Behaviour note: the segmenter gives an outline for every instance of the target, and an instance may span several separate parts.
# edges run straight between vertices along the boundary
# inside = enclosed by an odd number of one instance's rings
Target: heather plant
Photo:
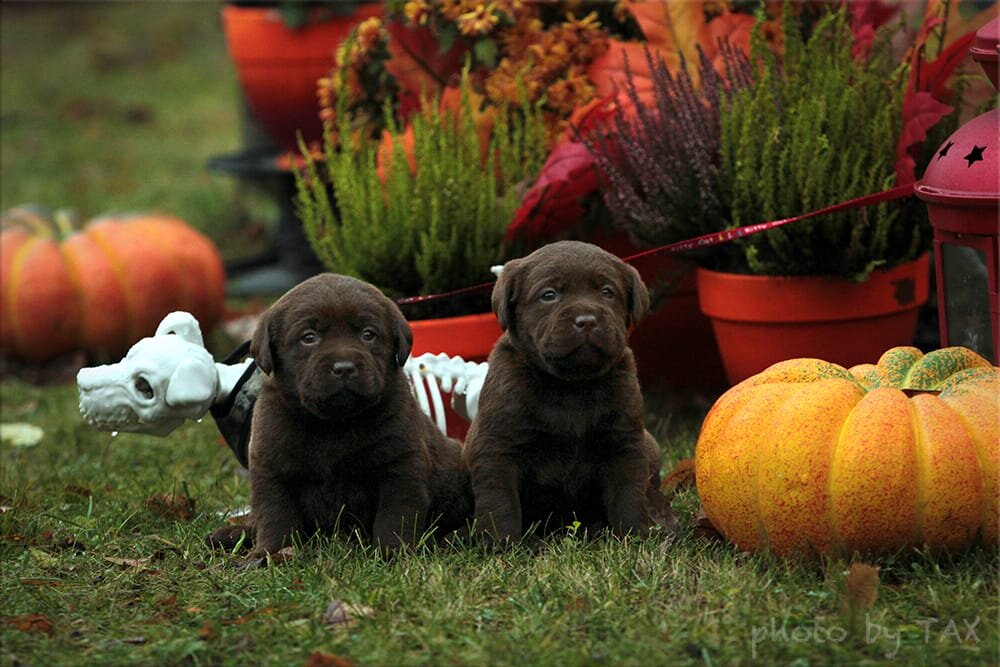
[[[386,110],[386,138],[380,141],[364,133],[351,133],[349,114],[337,114],[339,145],[335,144],[333,129],[329,126],[323,159],[318,161],[303,147],[305,166],[299,175],[297,204],[308,238],[321,261],[332,270],[371,282],[391,296],[437,293],[488,280],[490,266],[503,260],[503,235],[521,199],[518,184],[535,174],[543,161],[544,123],[533,105],[481,114],[473,105],[467,86],[463,81],[460,108],[456,111],[438,101],[424,103],[405,129],[397,125],[390,110]]]
[[[900,134],[905,76],[892,57],[888,40],[877,40],[867,57],[852,56],[852,35],[844,9],[822,17],[807,39],[785,5],[783,59],[764,47],[759,25],[752,38],[750,60],[761,63],[754,83],[722,103],[721,116],[719,195],[729,209],[728,228],[792,216],[886,189],[895,184],[894,159]],[[925,217],[914,203],[897,201],[821,216],[737,241],[743,252],[737,264],[723,269],[770,275],[833,274],[863,282],[876,267],[893,265],[913,259],[926,250],[930,237]]]
[[[609,137],[600,133],[584,139],[606,184],[601,193],[615,225],[627,232],[634,242],[642,246],[656,246],[714,231],[729,217],[728,204],[719,188],[720,168],[720,112],[722,101],[752,82],[752,72],[745,53],[722,41],[720,45],[726,66],[724,74],[717,72],[702,50],[698,47],[697,85],[683,58],[676,74],[669,70],[666,63],[647,49],[645,54],[652,81],[651,97],[640,95],[632,70],[626,59],[626,94],[629,105],[612,118],[613,135]]]

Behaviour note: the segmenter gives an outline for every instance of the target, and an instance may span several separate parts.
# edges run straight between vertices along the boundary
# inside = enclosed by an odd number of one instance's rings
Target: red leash
[[[712,233],[642,251],[622,259],[626,262],[632,262],[640,258],[663,253],[678,253],[710,247],[741,238],[747,237],[791,223],[821,215],[864,207],[907,197],[913,194],[913,182],[872,194],[853,199],[800,215]],[[397,305],[406,305],[476,293],[491,289],[496,281],[492,281],[446,292],[428,295],[407,297],[396,300]]]

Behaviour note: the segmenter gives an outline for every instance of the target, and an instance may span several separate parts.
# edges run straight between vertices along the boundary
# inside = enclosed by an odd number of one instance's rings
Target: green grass
[[[314,651],[338,655],[359,665],[458,664],[480,665],[851,664],[978,665],[997,662],[997,555],[980,551],[953,557],[908,553],[879,559],[881,586],[866,619],[843,614],[846,562],[781,562],[699,537],[691,527],[699,499],[690,487],[673,499],[682,526],[675,540],[551,539],[539,549],[486,553],[472,546],[428,549],[387,562],[365,549],[334,540],[311,541],[278,568],[243,572],[202,545],[202,537],[221,522],[218,512],[247,503],[248,487],[210,419],[186,425],[167,438],[104,434],[85,425],[77,414],[75,386],[34,386],[10,377],[0,380],[0,422],[30,421],[46,433],[32,448],[0,443],[0,665],[303,664]],[[238,231],[250,220],[272,219],[229,178],[204,169],[208,157],[240,147],[235,76],[225,54],[216,3],[0,4],[0,130],[0,209],[27,202],[75,207],[84,215],[151,208],[179,215],[217,240],[226,256],[238,254]],[[649,425],[664,445],[664,470],[691,455],[705,402],[649,397]],[[187,519],[165,517],[145,505],[156,494],[176,492],[194,499],[194,513]],[[324,616],[332,601],[341,600],[353,622],[329,624]]]
[[[78,420],[74,387],[40,388],[9,380],[4,385],[4,420],[28,420],[46,429],[37,446],[0,448],[0,558],[3,619],[40,614],[51,623],[51,632],[28,632],[7,622],[0,626],[1,664],[301,664],[315,651],[339,655],[359,665],[464,664],[576,665],[747,664],[755,659],[762,664],[991,664],[997,657],[997,556],[980,551],[953,558],[912,553],[879,559],[881,582],[875,604],[854,622],[844,611],[846,562],[777,561],[763,555],[743,555],[727,544],[697,536],[691,526],[698,503],[694,489],[683,490],[673,501],[682,525],[676,539],[549,538],[540,548],[487,553],[471,545],[430,548],[386,562],[369,549],[327,539],[308,542],[287,562],[265,570],[243,571],[233,566],[236,559],[204,548],[201,538],[222,521],[216,513],[247,503],[248,487],[210,420],[188,424],[167,438],[99,433]],[[653,397],[648,420],[665,446],[664,469],[691,455],[701,408]],[[196,503],[192,518],[170,518],[149,508],[145,500],[162,493],[185,493]],[[331,602],[342,601],[353,623],[332,625],[323,619]]]

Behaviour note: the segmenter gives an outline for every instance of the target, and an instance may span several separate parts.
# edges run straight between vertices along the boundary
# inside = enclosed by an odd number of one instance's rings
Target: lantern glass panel
[[[948,345],[968,347],[995,364],[992,346],[992,328],[990,312],[988,270],[984,251],[973,248],[944,242],[941,246],[946,309]]]

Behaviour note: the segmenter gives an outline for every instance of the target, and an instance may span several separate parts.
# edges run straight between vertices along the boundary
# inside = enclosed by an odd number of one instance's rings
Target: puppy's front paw
[[[254,551],[246,557],[238,560],[234,562],[234,567],[241,570],[248,570],[265,568],[268,564],[268,558],[266,553]]]
[[[205,544],[211,549],[229,552],[233,551],[238,547],[245,549],[253,547],[253,530],[251,525],[232,525],[219,528],[206,535],[204,539]]]
[[[258,548],[254,550],[244,558],[236,562],[236,566],[240,569],[255,569],[262,568],[272,565],[278,565],[294,557],[294,547],[289,546],[274,552],[269,552],[263,549]]]

